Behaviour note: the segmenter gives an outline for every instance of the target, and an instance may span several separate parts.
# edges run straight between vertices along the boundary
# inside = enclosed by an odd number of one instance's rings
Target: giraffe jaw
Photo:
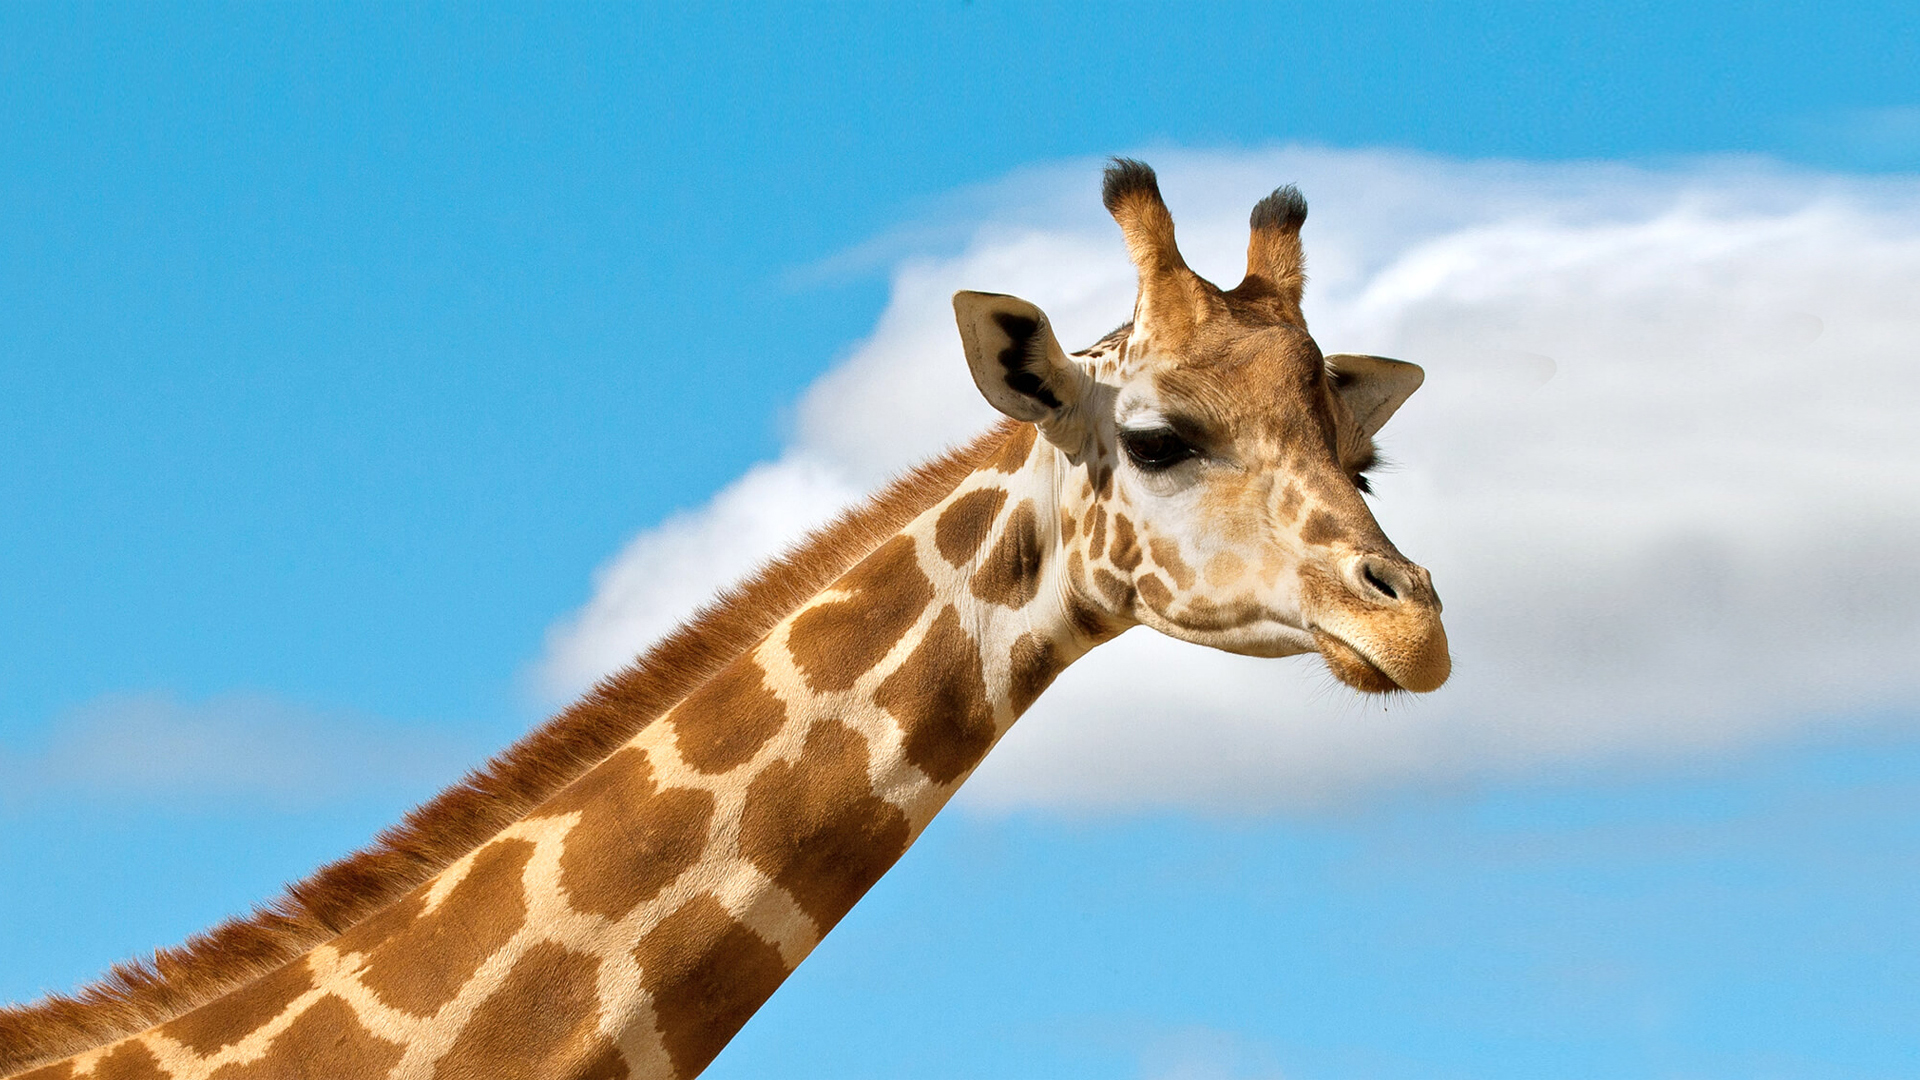
[[[1451,667],[1444,631],[1435,619],[1430,631],[1431,637],[1421,642],[1413,655],[1398,662],[1377,660],[1352,641],[1316,624],[1312,629],[1317,649],[1331,672],[1342,682],[1364,693],[1389,693],[1399,691],[1425,693],[1437,689],[1447,681]],[[1400,650],[1388,650],[1397,658]]]
[[[1334,676],[1346,685],[1365,693],[1388,693],[1403,689],[1400,685],[1362,652],[1343,639],[1322,629],[1315,629],[1314,634],[1317,650]]]

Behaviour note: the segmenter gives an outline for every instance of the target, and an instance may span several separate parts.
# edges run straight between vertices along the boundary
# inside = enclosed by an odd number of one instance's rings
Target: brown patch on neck
[[[986,463],[984,467],[991,468],[1003,473],[1012,474],[1024,467],[1036,442],[1036,427],[1029,423],[1017,423],[998,451]]]
[[[523,873],[536,848],[526,840],[511,839],[496,841],[479,851],[471,868],[432,913],[423,914],[371,949],[361,979],[384,1003],[417,1016],[431,1016],[455,996],[480,966],[518,931],[526,919]],[[252,986],[186,1015],[184,1021],[255,991]]]
[[[1017,609],[1032,601],[1038,593],[1043,555],[1036,511],[1032,500],[1023,500],[1009,516],[1000,539],[972,576],[969,587],[974,596],[986,602]]]
[[[236,1041],[279,1015],[295,1000],[314,986],[312,974],[305,960],[297,960],[241,989],[180,1017],[163,1026],[162,1033],[201,1055],[208,1055]]]
[[[795,762],[774,761],[750,784],[740,827],[739,847],[743,856],[783,887],[824,935],[906,850],[911,835],[906,817],[895,807],[873,794],[869,778],[869,752],[866,738],[837,720],[817,720],[808,731],[801,754]]]
[[[93,1080],[168,1080],[169,1075],[160,1068],[158,1061],[147,1047],[137,1042],[128,1042],[110,1052],[97,1062],[89,1076]]]
[[[643,750],[627,746],[541,808],[542,815],[580,812],[579,820],[568,833],[560,861],[561,883],[573,908],[617,919],[651,898],[696,863],[706,846],[716,801],[709,791],[687,788],[661,788],[654,782],[652,766]]]
[[[738,921],[711,895],[700,895],[688,901],[643,938],[632,954],[641,967],[641,981],[651,995],[659,1036],[678,1077],[697,1076],[786,978],[789,971],[778,950]]]
[[[944,558],[955,567],[962,567],[975,556],[989,535],[1007,496],[1006,491],[996,488],[988,488],[967,493],[954,500],[937,519],[934,532],[936,547]]]
[[[979,763],[991,746],[996,733],[993,711],[988,701],[982,662],[975,642],[962,627],[955,607],[947,605],[903,663],[878,686],[873,700],[899,720],[905,735],[904,748],[907,759],[937,783],[948,784]]]
[[[362,1024],[350,1006],[338,996],[327,995],[308,1008],[287,1029],[273,1039],[265,1055],[249,1063],[225,1065],[211,1073],[208,1080],[278,1080],[285,1077],[374,1077],[386,1075],[402,1056],[403,1046],[375,1035]]]
[[[1010,649],[1010,703],[1016,715],[1024,713],[1066,665],[1052,641],[1031,631],[1017,638]]]
[[[882,660],[918,620],[935,596],[934,586],[919,566],[915,540],[909,536],[898,536],[883,545],[838,583],[847,596],[809,609],[795,619],[786,638],[787,650],[810,689],[822,692],[845,691]]]
[[[248,917],[228,921],[173,948],[115,966],[98,983],[29,1005],[0,1008],[0,1076],[104,1044],[164,1022],[275,970],[385,908],[522,817],[599,762],[723,668],[784,619],[990,461],[1006,461],[1022,443],[1021,462],[1033,445],[1033,426],[1006,420],[964,447],[909,473],[714,601],[639,658],[468,777],[415,810],[363,851],[323,867]]]
[[[610,1043],[597,1032],[599,1013],[597,976],[600,960],[551,942],[539,942],[516,961],[504,983],[481,1003],[455,1043],[436,1065],[434,1080],[467,1080],[471,1078],[541,1078],[579,1076],[591,1066],[605,1075],[621,1075],[625,1069],[609,1070]],[[366,1069],[308,1073],[314,1076],[381,1076],[385,1070]]]
[[[752,757],[787,721],[786,707],[765,685],[763,670],[750,656],[741,656],[692,694],[672,716],[676,747],[684,761],[702,773],[717,774],[731,770]]]

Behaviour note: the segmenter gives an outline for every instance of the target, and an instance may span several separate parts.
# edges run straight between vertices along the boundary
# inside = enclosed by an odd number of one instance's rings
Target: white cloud
[[[1091,809],[1161,804],[1243,809],[1316,804],[1403,783],[1452,783],[1570,764],[1715,752],[1920,705],[1920,251],[1920,180],[1858,179],[1785,170],[1761,161],[1715,161],[1662,168],[1458,162],[1400,154],[1291,150],[1155,156],[1190,262],[1219,282],[1238,280],[1247,209],[1278,182],[1297,181],[1310,198],[1308,319],[1324,348],[1396,355],[1425,365],[1429,383],[1387,429],[1382,443],[1401,468],[1378,478],[1377,514],[1399,547],[1434,571],[1457,659],[1455,680],[1434,697],[1374,704],[1334,687],[1313,660],[1259,661],[1214,654],[1138,631],[1097,651],[1063,676],[973,779],[967,797],[976,806]],[[960,287],[1019,293],[1047,308],[1069,347],[1089,342],[1129,314],[1133,274],[1098,200],[1095,162],[1026,171],[949,207],[972,238],[957,256],[901,258],[888,308],[866,343],[806,392],[786,455],[738,480],[704,509],[640,534],[600,575],[594,601],[553,634],[541,668],[553,690],[571,690],[625,659],[724,582],[879,479],[974,432],[991,418],[965,374],[946,297]],[[952,220],[901,234],[951,236]]]
[[[203,805],[224,802],[285,808],[327,804],[350,795],[422,799],[458,777],[476,758],[476,748],[451,732],[419,728],[396,729],[347,714],[317,712],[261,695],[234,694],[188,703],[164,694],[103,696],[63,715],[31,746],[0,747],[0,808],[67,800]]]

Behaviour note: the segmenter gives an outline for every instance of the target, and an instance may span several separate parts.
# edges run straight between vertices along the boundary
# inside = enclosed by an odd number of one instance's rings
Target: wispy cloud
[[[30,745],[0,746],[0,809],[18,809],[72,798],[98,803],[181,806],[248,805],[282,809],[323,804],[354,796],[422,798],[457,777],[485,751],[447,730],[397,727],[344,713],[323,713],[261,695],[227,695],[193,703],[160,694],[101,697],[60,717]]]
[[[1920,560],[1920,424],[1920,181],[1851,179],[1738,160],[1666,168],[1459,162],[1401,154],[1289,149],[1265,152],[1160,154],[1154,157],[1194,267],[1217,280],[1238,280],[1247,208],[1275,184],[1296,180],[1310,197],[1308,316],[1324,348],[1396,355],[1425,365],[1429,384],[1385,431],[1384,447],[1403,466],[1379,479],[1378,516],[1402,549],[1434,571],[1457,658],[1456,680],[1434,697],[1379,705],[1335,688],[1313,660],[1259,661],[1213,653],[1135,631],[1072,668],[979,771],[966,796],[975,807],[1127,808],[1174,804],[1232,810],[1320,804],[1384,786],[1460,782],[1570,764],[1708,754],[1920,707]],[[963,369],[946,297],[962,286],[1020,293],[1045,307],[1070,343],[1091,341],[1130,312],[1133,273],[1097,199],[1095,163],[1027,171],[958,205],[970,240],[958,256],[899,258],[889,305],[866,343],[804,395],[790,447],[693,513],[641,534],[599,574],[594,600],[552,633],[540,669],[551,691],[568,693],[627,657],[724,582],[882,477],[974,432],[991,418]]]

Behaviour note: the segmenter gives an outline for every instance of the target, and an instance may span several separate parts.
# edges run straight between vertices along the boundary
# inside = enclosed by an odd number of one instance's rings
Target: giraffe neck
[[[136,1037],[51,1065],[44,1075],[233,1080],[289,1074],[413,1077],[689,1077],[697,1074],[848,909],[903,853],[1002,734],[1048,683],[1105,632],[1075,611],[1055,557],[1064,457],[1024,429],[1001,453],[590,772],[390,907],[269,976]]]

